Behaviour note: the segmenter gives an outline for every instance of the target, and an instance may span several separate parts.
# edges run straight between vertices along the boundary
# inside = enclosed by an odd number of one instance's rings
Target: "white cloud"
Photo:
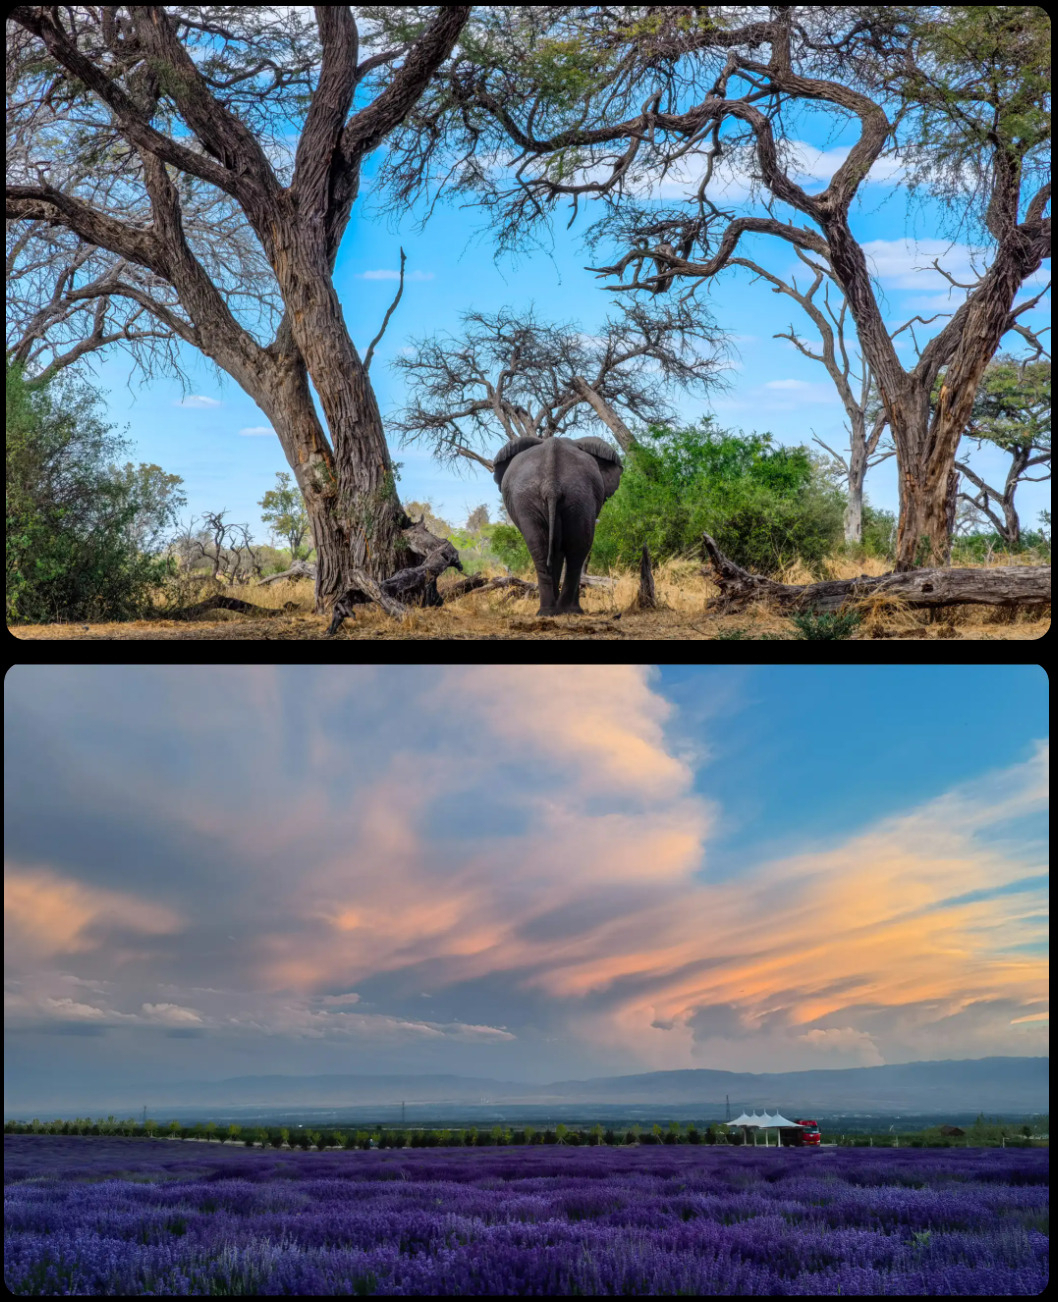
[[[239,436],[260,436],[275,435],[274,429],[269,426],[256,426],[254,427],[248,427],[244,428],[239,431]]]
[[[201,409],[214,407],[222,405],[221,401],[204,395],[191,395],[174,404],[181,407]]]
[[[356,273],[356,278],[361,278],[369,280],[399,280],[399,271],[391,269],[380,269],[378,270],[371,270],[361,273]],[[421,281],[434,279],[434,273],[418,271],[414,271],[405,277],[406,280]]]
[[[145,1002],[142,1006],[142,1011],[148,1021],[169,1025],[201,1024],[203,1020],[201,1015],[194,1010],[169,1003],[154,1004]]]
[[[511,693],[511,674],[507,666],[484,666],[469,672],[455,668],[445,672],[444,684],[470,712],[485,713],[492,729],[502,737],[512,737],[578,769],[581,783],[606,789],[623,789],[642,795],[672,795],[687,789],[691,780],[690,766],[669,753],[661,726],[673,709],[652,686],[650,670],[642,665],[613,666],[541,666],[521,677],[517,693]]]
[[[942,275],[931,265],[934,260],[959,282],[971,283],[978,278],[973,266],[983,268],[987,263],[986,250],[941,239],[914,240],[905,238],[893,240],[878,239],[864,242],[863,247],[870,271],[890,287],[927,291],[952,288]],[[960,299],[962,292],[954,291]]]
[[[93,1006],[76,1002],[68,997],[57,999],[48,997],[44,999],[43,1004],[50,1010],[62,1017],[80,1020],[98,1020],[106,1017],[107,1013],[103,1010]]]
[[[357,1004],[360,1000],[360,996],[355,993],[349,993],[333,996],[323,996],[320,1001],[323,1006],[330,1007],[349,1005]]]
[[[754,405],[775,411],[794,410],[809,403],[829,405],[840,401],[830,380],[806,381],[790,377],[766,382],[756,393]]]
[[[883,1065],[884,1059],[870,1034],[848,1027],[841,1028],[813,1029],[796,1037],[801,1042],[811,1049],[822,1053],[839,1053],[845,1058],[851,1056],[859,1060],[860,1065],[867,1066]]]
[[[834,174],[845,161],[850,151],[849,146],[840,146],[829,149],[820,149],[804,141],[791,141],[789,147],[791,151],[789,166],[790,175],[801,181],[812,180],[828,184]],[[905,170],[902,162],[894,157],[888,156],[875,160],[866,179],[868,183],[894,184],[903,179]]]
[[[785,148],[785,166],[791,178],[807,189],[812,182],[825,186],[848,156],[849,146],[821,149],[804,141],[788,141]],[[703,173],[704,157],[699,155],[680,160],[662,180],[650,173],[627,177],[625,191],[638,197],[660,199],[685,198],[696,191]],[[737,204],[749,198],[758,166],[755,153],[741,149],[724,154],[716,164],[709,188],[710,195],[729,204]],[[868,173],[867,182],[892,185],[901,180],[904,173],[903,164],[893,157],[878,159]],[[578,181],[606,181],[611,173],[610,166],[598,165],[578,171]]]

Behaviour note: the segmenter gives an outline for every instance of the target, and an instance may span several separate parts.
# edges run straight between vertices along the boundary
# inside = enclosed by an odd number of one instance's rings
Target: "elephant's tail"
[[[547,560],[548,572],[556,582],[561,576],[555,572],[555,564],[558,540],[556,536],[556,517],[559,492],[557,485],[552,485],[547,497],[548,519],[548,539]]]

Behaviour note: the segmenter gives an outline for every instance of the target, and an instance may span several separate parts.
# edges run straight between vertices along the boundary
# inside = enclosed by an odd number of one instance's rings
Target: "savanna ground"
[[[800,636],[788,617],[765,603],[757,603],[741,612],[716,616],[705,608],[719,592],[698,561],[672,560],[656,568],[656,595],[663,608],[648,613],[629,610],[638,586],[638,573],[615,573],[613,590],[592,587],[581,596],[586,615],[538,619],[535,597],[512,598],[501,592],[473,593],[440,608],[414,609],[402,620],[394,620],[373,604],[357,607],[355,618],[346,620],[336,639],[460,639],[795,640]],[[201,639],[323,640],[329,620],[313,613],[313,585],[309,579],[235,588],[232,595],[282,613],[264,618],[218,610],[192,620],[155,619],[86,625],[82,622],[15,626],[9,631],[21,639]],[[1014,611],[984,606],[952,606],[934,616],[892,600],[875,598],[859,604],[860,621],[852,640],[887,639],[1030,640],[1042,637],[1050,627],[1050,608]],[[858,560],[841,557],[829,562],[828,577],[839,579],[886,573],[892,566],[883,559]],[[774,577],[789,583],[810,583],[814,577],[798,562]],[[438,584],[442,593],[461,576],[451,571]],[[994,563],[1017,563],[1017,557],[1003,556]],[[213,590],[208,584],[192,600]]]

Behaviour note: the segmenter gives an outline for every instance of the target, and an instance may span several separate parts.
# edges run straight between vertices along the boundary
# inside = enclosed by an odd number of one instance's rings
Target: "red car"
[[[784,1129],[781,1133],[784,1146],[792,1146],[819,1145],[821,1141],[820,1131],[816,1120],[798,1119],[796,1124],[803,1129],[796,1130]]]

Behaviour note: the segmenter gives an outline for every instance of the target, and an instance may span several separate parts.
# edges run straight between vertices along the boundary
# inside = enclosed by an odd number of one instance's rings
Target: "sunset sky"
[[[35,1091],[68,1080],[71,1102],[141,1082],[199,1081],[255,1073],[434,1071],[529,1081],[685,1067],[770,1071],[1047,1052],[1047,679],[1038,667],[87,667],[17,666],[6,676],[5,1104],[32,1105]]]

